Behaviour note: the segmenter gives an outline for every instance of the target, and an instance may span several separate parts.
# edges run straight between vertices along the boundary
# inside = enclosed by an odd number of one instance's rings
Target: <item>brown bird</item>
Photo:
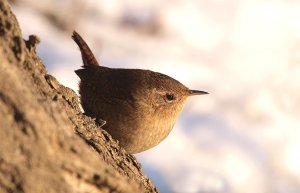
[[[136,69],[131,69],[111,68],[100,66],[89,47],[78,33],[74,31],[72,37],[79,47],[81,52],[83,63],[83,69],[76,70],[75,72],[81,79],[79,90],[82,107],[87,115],[94,117],[103,128],[111,134],[113,138],[118,140],[121,146],[129,153],[139,153],[155,146],[165,139],[172,129],[178,116],[182,109],[188,96],[208,94],[207,92],[195,90],[191,90],[176,80],[166,75],[148,70]]]

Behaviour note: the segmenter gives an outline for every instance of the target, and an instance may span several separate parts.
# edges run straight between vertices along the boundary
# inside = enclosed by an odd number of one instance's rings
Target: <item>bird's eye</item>
[[[175,100],[175,96],[173,94],[167,93],[165,96],[165,98],[167,102],[171,102],[171,101]]]

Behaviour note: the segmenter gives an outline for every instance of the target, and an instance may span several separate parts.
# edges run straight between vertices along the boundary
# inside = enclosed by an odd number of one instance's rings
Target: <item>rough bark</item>
[[[23,40],[19,26],[6,0],[0,0],[0,7],[0,192],[65,192],[158,192],[151,182],[143,173],[140,166],[134,156],[127,154],[109,134],[96,125],[93,119],[82,114],[79,107],[79,99],[74,91],[61,85],[54,77],[48,74],[46,69],[36,54],[35,46],[39,39],[32,35],[27,42]]]

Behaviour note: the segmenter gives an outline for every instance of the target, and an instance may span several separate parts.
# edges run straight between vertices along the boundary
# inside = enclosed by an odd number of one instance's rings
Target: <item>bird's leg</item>
[[[85,112],[85,113],[82,114],[93,118],[94,120],[95,118],[95,121],[99,127],[101,127],[105,125],[106,123],[106,121],[97,116],[94,116],[90,114]]]
[[[105,125],[106,123],[106,121],[98,117],[96,117],[96,123],[98,123],[99,127],[101,127]]]

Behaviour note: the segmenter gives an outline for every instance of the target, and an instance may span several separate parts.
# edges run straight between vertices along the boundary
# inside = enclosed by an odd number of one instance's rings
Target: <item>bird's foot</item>
[[[101,127],[105,125],[106,123],[107,122],[99,117],[96,117],[86,113],[84,113],[82,114],[93,118],[99,127]]]
[[[96,119],[96,123],[98,123],[99,127],[101,127],[105,125],[106,123],[106,121],[98,117]]]

